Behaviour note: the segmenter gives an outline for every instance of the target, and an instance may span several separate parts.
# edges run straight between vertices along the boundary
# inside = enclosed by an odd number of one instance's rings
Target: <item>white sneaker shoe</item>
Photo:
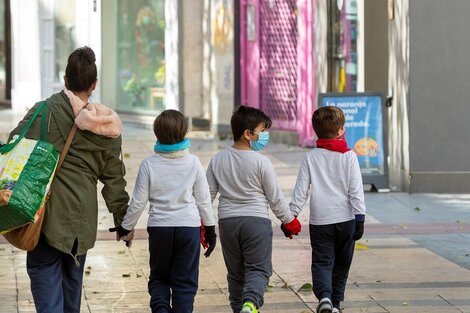
[[[332,313],[342,313],[342,311],[341,310],[337,308],[333,308]]]
[[[333,308],[331,300],[328,298],[322,298],[319,303],[316,310],[317,312],[318,313],[331,313],[333,312]]]

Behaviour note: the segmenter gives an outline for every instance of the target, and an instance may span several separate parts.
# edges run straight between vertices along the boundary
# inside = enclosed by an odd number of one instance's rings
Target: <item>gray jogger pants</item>
[[[272,274],[272,239],[273,233],[270,219],[255,217],[238,217],[219,220],[219,228],[220,238],[224,260],[228,272],[227,276],[230,304],[234,313],[239,313],[244,302],[248,301],[252,302],[259,308],[263,305],[265,289]]]

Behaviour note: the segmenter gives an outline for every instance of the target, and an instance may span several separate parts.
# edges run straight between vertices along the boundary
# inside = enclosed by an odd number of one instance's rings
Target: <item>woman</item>
[[[98,207],[97,198],[97,183],[99,179],[104,185],[102,191],[108,210],[113,214],[115,227],[119,227],[127,208],[129,197],[125,189],[126,183],[124,179],[125,169],[121,157],[121,136],[122,124],[115,112],[105,106],[88,102],[97,82],[97,71],[94,52],[88,46],[76,50],[69,56],[64,79],[66,88],[45,100],[47,105],[46,119],[47,119],[46,141],[54,145],[58,152],[62,151],[67,137],[74,123],[79,127],[61,167],[51,186],[51,197],[47,203],[40,241],[35,249],[27,253],[27,271],[31,281],[31,288],[37,312],[42,313],[79,313],[84,265],[87,251],[93,247],[96,239]],[[41,134],[41,118],[37,117],[25,137],[38,140]],[[27,114],[10,135],[10,139],[21,131],[39,105],[39,102]]]

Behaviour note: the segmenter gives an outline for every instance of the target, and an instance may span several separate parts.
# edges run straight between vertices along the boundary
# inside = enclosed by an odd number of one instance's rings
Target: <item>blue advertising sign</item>
[[[356,94],[320,94],[320,106],[335,106],[341,108],[345,116],[346,140],[350,148],[357,154],[361,170],[363,177],[379,175],[386,175],[388,170],[385,161],[386,152],[384,148],[384,133],[382,109],[382,104],[383,98],[381,94],[377,94],[358,93]],[[364,183],[368,183],[365,178]]]

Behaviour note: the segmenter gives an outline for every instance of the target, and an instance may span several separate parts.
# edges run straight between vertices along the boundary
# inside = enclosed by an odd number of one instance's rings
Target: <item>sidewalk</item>
[[[366,202],[368,212],[365,237],[357,245],[344,304],[344,313],[415,312],[470,312],[470,195],[411,195],[404,193],[390,193],[386,194],[366,193]],[[148,263],[145,213],[141,218],[132,248],[128,249],[121,243],[113,242],[113,235],[106,231],[112,224],[111,217],[100,198],[98,241],[87,257],[83,294],[82,312],[149,312],[147,287]],[[267,291],[262,313],[282,312],[289,313],[313,312],[317,302],[310,290],[302,290],[302,286],[311,282],[310,267],[310,247],[308,235],[308,209],[299,216],[304,227],[301,235],[289,240],[284,237],[279,229],[279,222],[272,217],[274,230],[273,249],[273,274]],[[1,239],[0,244],[0,313],[35,312],[29,287],[29,282],[25,269],[25,253],[11,248]],[[231,312],[228,303],[226,273],[219,242],[214,252],[208,259],[201,255],[200,276],[200,287],[196,300],[195,312]],[[124,133],[124,157],[127,169],[128,191],[132,193],[134,180],[141,160],[152,153],[154,139],[152,131],[126,126]],[[271,143],[265,153],[272,161],[286,195],[290,197],[295,181],[301,157],[306,149]],[[231,141],[220,141],[212,138],[206,133],[193,133],[191,152],[199,156],[205,167],[214,153],[230,145]],[[0,116],[1,129],[5,128],[4,119]]]

